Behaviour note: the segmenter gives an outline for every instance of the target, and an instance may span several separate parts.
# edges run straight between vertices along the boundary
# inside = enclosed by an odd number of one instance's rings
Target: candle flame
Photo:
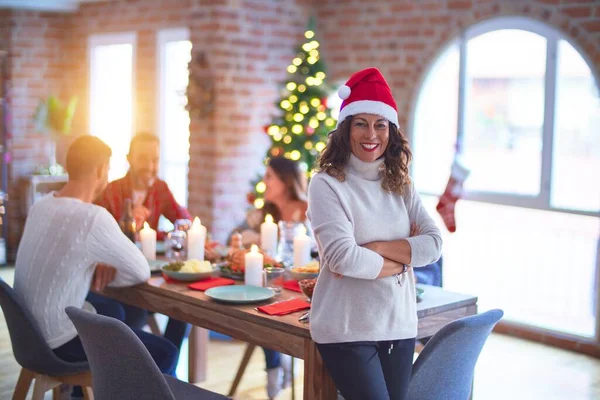
[[[257,251],[259,250],[257,245],[253,244],[251,247],[251,252],[255,253],[259,252]]]
[[[269,223],[273,223],[273,217],[269,214],[267,214],[265,218],[265,222]]]
[[[150,228],[147,222],[144,222],[143,227],[144,230],[149,230]]]
[[[195,217],[194,222],[193,220],[192,228],[199,229],[200,229],[201,225],[201,219],[200,221],[199,217]]]
[[[303,225],[298,228],[299,234],[300,235],[306,235],[307,231],[306,227]]]

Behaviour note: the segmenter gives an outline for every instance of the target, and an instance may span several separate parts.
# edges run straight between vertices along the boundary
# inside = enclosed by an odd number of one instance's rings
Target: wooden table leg
[[[305,339],[304,350],[304,394],[303,398],[306,400],[337,400],[337,390],[334,383],[324,365],[315,343],[310,339]]]
[[[209,336],[209,330],[202,328],[194,326],[193,325],[189,337],[188,372],[188,382],[195,383],[204,382],[206,379],[207,371]]]
[[[246,369],[250,359],[256,347],[256,345],[248,343],[247,346],[235,377],[229,392],[228,395],[229,397],[233,397],[242,378]]]

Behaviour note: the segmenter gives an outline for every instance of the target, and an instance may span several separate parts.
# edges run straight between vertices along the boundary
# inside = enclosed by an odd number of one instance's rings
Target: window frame
[[[156,52],[157,56],[156,73],[156,80],[158,88],[156,102],[157,117],[156,122],[156,129],[155,133],[159,138],[161,143],[167,140],[166,119],[164,109],[166,89],[166,81],[164,78],[164,71],[166,70],[164,57],[165,45],[170,42],[183,41],[190,41],[190,30],[186,27],[177,27],[175,28],[166,28],[158,31],[156,37]],[[160,152],[159,173],[161,179],[165,179],[164,173],[166,161],[165,151],[165,147],[161,146]],[[186,206],[189,198],[189,162],[188,165],[188,170],[186,194]]]
[[[454,37],[447,41],[435,58],[427,65],[417,84],[411,100],[411,106],[408,123],[408,132],[409,140],[413,143],[414,127],[419,97],[427,78],[441,55],[452,46],[459,46],[459,69],[457,135],[457,144],[464,135],[464,129],[466,66],[467,55],[466,46],[470,39],[489,32],[502,29],[520,29],[544,36],[547,42],[545,84],[544,117],[542,136],[542,173],[540,181],[540,192],[538,196],[508,195],[487,192],[465,191],[462,198],[472,201],[534,209],[600,218],[600,212],[576,210],[551,206],[550,197],[552,186],[552,155],[555,130],[554,130],[557,69],[558,57],[557,49],[559,40],[563,40],[569,43],[580,55],[589,67],[599,92],[600,92],[600,78],[589,57],[578,44],[567,35],[544,23],[525,17],[497,17],[476,24],[463,31],[458,37]],[[600,290],[596,291],[596,331],[594,343],[600,343]],[[596,282],[600,282],[600,239],[598,239],[595,274]],[[439,197],[442,193],[420,192],[424,195]],[[562,334],[559,337],[572,337],[572,335]],[[577,337],[576,341],[581,342],[581,338]]]
[[[547,41],[544,101],[544,117],[542,131],[542,161],[539,194],[535,196],[489,192],[484,191],[464,190],[463,199],[481,202],[528,208],[587,216],[600,217],[600,212],[567,209],[551,206],[552,174],[552,159],[553,155],[556,89],[558,55],[557,50],[559,39],[567,42],[577,50],[590,69],[600,93],[600,80],[595,71],[589,58],[582,49],[566,35],[546,24],[524,17],[498,17],[481,22],[466,29],[458,36],[448,41],[436,57],[425,70],[416,88],[412,102],[409,124],[409,137],[413,141],[415,114],[420,93],[427,78],[439,56],[452,46],[458,46],[459,52],[459,70],[457,136],[457,143],[461,142],[464,135],[465,101],[466,93],[466,76],[467,44],[469,40],[489,32],[506,29],[518,29],[534,33],[544,37]],[[422,193],[428,195],[438,196],[442,193]]]
[[[116,45],[132,45],[132,67],[131,108],[131,125],[130,140],[136,132],[136,70],[137,48],[137,33],[132,31],[114,33],[89,35],[87,42],[87,54],[88,76],[88,105],[89,109],[88,116],[88,125],[89,133],[92,134],[92,124],[91,111],[94,106],[92,88],[92,84],[95,68],[93,61],[93,49],[99,46]]]

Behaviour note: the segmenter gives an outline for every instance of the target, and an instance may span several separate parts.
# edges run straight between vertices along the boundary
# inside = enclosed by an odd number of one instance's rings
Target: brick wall
[[[0,9],[0,49],[7,51],[10,43],[11,25],[12,11],[5,9],[4,10]]]
[[[426,69],[435,59],[445,44],[457,36],[465,28],[483,20],[500,16],[525,16],[544,22],[558,29],[579,46],[593,63],[596,74],[600,78],[600,4],[596,1],[584,0],[424,0],[419,2],[408,0],[393,1],[389,0],[374,0],[366,2],[359,0],[323,0],[315,3],[316,12],[319,17],[319,32],[322,38],[323,52],[329,63],[330,79],[345,80],[352,72],[368,66],[376,66],[380,68],[391,86],[399,108],[400,126],[407,126],[411,107]]]
[[[20,236],[23,221],[20,212],[21,195],[19,181],[22,176],[29,174],[39,165],[47,164],[49,155],[46,137],[35,132],[32,120],[36,108],[40,100],[50,95],[62,96],[62,83],[67,64],[62,52],[62,44],[65,38],[65,16],[59,14],[24,11],[3,11],[0,23],[4,31],[8,26],[9,34],[4,36],[3,47],[9,50],[9,77],[11,84],[10,94],[11,112],[9,131],[12,137],[8,145],[12,158],[9,174],[11,181],[9,188],[10,201],[8,206],[9,242],[13,249]]]
[[[43,161],[43,142],[33,134],[30,119],[39,97],[54,93],[65,96],[77,95],[80,100],[74,123],[75,134],[86,133],[88,125],[88,94],[87,36],[95,34],[133,31],[137,32],[136,79],[136,129],[154,131],[156,124],[156,33],[163,28],[186,27],[190,29],[193,52],[205,51],[214,79],[216,95],[214,113],[207,117],[193,117],[191,124],[191,152],[189,202],[192,213],[199,215],[221,241],[243,216],[248,185],[260,163],[266,143],[262,127],[269,121],[278,92],[278,83],[285,79],[285,68],[289,63],[311,13],[317,15],[322,49],[332,81],[344,81],[354,70],[373,65],[380,67],[391,84],[398,103],[401,125],[406,126],[411,105],[424,71],[445,44],[467,26],[490,17],[505,15],[527,16],[547,23],[562,31],[577,44],[593,62],[595,71],[600,72],[600,5],[595,1],[531,0],[425,0],[417,2],[406,0],[138,0],[115,1],[84,4],[78,12],[71,14],[52,14],[28,12],[0,12],[0,27],[8,17],[11,23],[10,44],[16,46],[12,63],[15,89],[13,178],[30,172],[35,164]],[[0,45],[5,36],[0,28]]]
[[[212,222],[212,231],[220,241],[244,218],[249,181],[255,177],[256,169],[265,153],[267,141],[262,127],[269,122],[274,102],[278,98],[279,83],[286,78],[285,69],[293,57],[295,47],[301,43],[308,16],[303,3],[291,1],[240,1],[226,9],[219,6],[198,8],[194,13],[192,29],[192,41],[197,48],[207,52],[217,84],[216,109],[212,118],[205,120],[195,119],[192,124],[190,191],[189,202],[193,211],[198,210],[202,218]],[[210,35],[202,34],[208,31]]]
[[[12,13],[12,43],[21,49],[13,55],[13,82],[17,87],[13,102],[15,109],[13,127],[14,178],[30,173],[37,164],[44,162],[44,142],[34,134],[30,118],[40,96],[56,93],[66,98],[75,95],[80,100],[73,124],[74,135],[88,133],[88,88],[87,39],[90,35],[120,32],[135,32],[137,36],[135,83],[136,91],[135,120],[136,130],[154,131],[156,126],[157,82],[156,37],[159,30],[166,28],[186,27],[190,29],[193,52],[202,51],[206,53],[214,78],[216,97],[216,110],[207,118],[194,117],[190,126],[191,162],[189,205],[192,213],[201,217],[218,239],[224,240],[227,233],[244,218],[246,203],[245,196],[260,164],[267,144],[262,127],[269,122],[278,91],[278,83],[285,78],[285,68],[293,58],[295,46],[299,45],[308,17],[309,1],[215,0],[131,0],[85,4],[74,14],[51,14],[16,11]],[[11,225],[14,231],[13,251],[23,223],[16,219]],[[15,190],[12,202],[16,209],[20,200]],[[68,142],[58,148],[59,162]]]
[[[199,51],[205,52],[214,79],[216,96],[214,113],[208,118],[193,117],[190,129],[190,146],[191,160],[188,204],[192,213],[200,216],[220,241],[243,219],[246,205],[245,195],[264,154],[266,143],[262,127],[269,122],[280,81],[285,78],[285,68],[293,57],[294,47],[300,43],[308,17],[306,5],[300,1],[223,0],[213,1],[169,0],[136,0],[124,2],[91,3],[69,18],[71,29],[67,43],[69,58],[73,60],[85,60],[88,35],[114,32],[133,31],[137,32],[136,79],[136,130],[154,131],[156,126],[157,82],[156,37],[158,31],[165,28],[189,27],[194,54]],[[68,91],[83,99],[87,99],[88,65],[82,61],[75,65]],[[78,132],[87,132],[87,104],[81,103],[75,123]]]

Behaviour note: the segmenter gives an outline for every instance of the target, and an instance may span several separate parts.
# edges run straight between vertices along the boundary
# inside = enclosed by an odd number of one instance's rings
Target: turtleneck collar
[[[353,154],[351,153],[347,166],[347,171],[351,174],[366,180],[372,181],[376,181],[380,179],[380,166],[384,163],[384,158],[382,157],[372,162],[366,162],[362,161]]]

